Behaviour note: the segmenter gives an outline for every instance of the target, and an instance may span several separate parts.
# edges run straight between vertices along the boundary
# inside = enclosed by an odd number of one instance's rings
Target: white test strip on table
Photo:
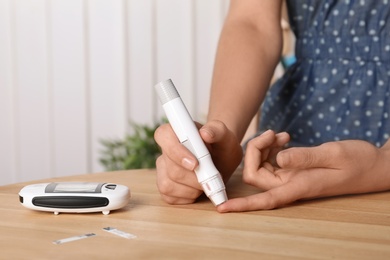
[[[58,240],[53,241],[53,244],[60,245],[58,244],[63,244],[65,243],[74,241],[90,237],[96,236],[97,235],[93,233],[89,233],[87,234],[76,236],[71,237]]]
[[[112,227],[107,227],[102,229],[108,232],[124,238],[129,239],[134,239],[138,237],[134,235],[117,229]]]

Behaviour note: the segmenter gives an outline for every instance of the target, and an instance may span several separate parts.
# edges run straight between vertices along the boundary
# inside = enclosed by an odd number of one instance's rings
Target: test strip
[[[138,236],[132,235],[134,234],[127,233],[125,232],[112,227],[107,227],[102,229],[104,230],[111,233],[124,238],[129,239],[134,239]]]
[[[71,237],[58,240],[53,241],[53,244],[57,244],[57,245],[65,243],[74,241],[90,237],[97,235],[93,233],[89,233],[87,234],[76,236]]]

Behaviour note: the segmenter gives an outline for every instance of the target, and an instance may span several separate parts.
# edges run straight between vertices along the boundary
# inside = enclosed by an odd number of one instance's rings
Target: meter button
[[[105,188],[112,190],[116,190],[115,189],[117,185],[113,184],[109,184],[105,185]]]

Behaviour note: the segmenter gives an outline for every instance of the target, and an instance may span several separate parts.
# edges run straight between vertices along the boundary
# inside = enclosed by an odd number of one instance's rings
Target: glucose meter
[[[19,197],[21,204],[27,208],[35,210],[54,212],[57,216],[60,212],[73,213],[82,213],[97,212],[101,211],[105,215],[109,214],[111,210],[115,210],[123,207],[128,204],[130,197],[131,197],[129,188],[123,185],[109,183],[87,182],[54,182],[50,183],[44,183],[28,185],[21,189],[19,193]]]

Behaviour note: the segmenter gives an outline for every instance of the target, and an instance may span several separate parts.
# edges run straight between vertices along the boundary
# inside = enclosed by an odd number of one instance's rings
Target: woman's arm
[[[279,59],[282,45],[280,19],[281,0],[232,0],[230,9],[221,36],[218,48],[213,78],[208,122],[200,130],[201,138],[207,144],[216,166],[227,181],[242,160],[242,151],[240,142],[250,121],[258,110],[267,89],[275,67]],[[198,166],[198,161],[185,147],[180,144],[174,134],[170,125],[166,124],[158,128],[155,134],[155,138],[162,150],[162,155],[156,160],[157,174],[157,185],[163,199],[167,202],[173,204],[186,204],[194,202],[202,192],[193,170]]]
[[[208,121],[215,120],[222,121],[241,141],[252,118],[256,114],[268,88],[275,68],[280,58],[282,46],[281,15],[281,0],[232,0],[228,14],[221,34],[216,57],[213,76],[209,110]]]
[[[284,150],[276,154],[276,165],[274,150],[280,150],[288,141],[288,135],[284,133],[276,134],[269,130],[262,135],[253,139],[249,142],[245,160],[245,167],[243,173],[244,181],[265,191],[246,197],[232,199],[219,206],[217,210],[221,212],[240,211],[245,211],[277,208],[301,199],[307,199],[348,194],[355,194],[375,192],[390,190],[390,139],[383,147],[378,148],[365,141],[357,140],[348,140],[336,142],[330,142],[314,147],[297,147]]]

